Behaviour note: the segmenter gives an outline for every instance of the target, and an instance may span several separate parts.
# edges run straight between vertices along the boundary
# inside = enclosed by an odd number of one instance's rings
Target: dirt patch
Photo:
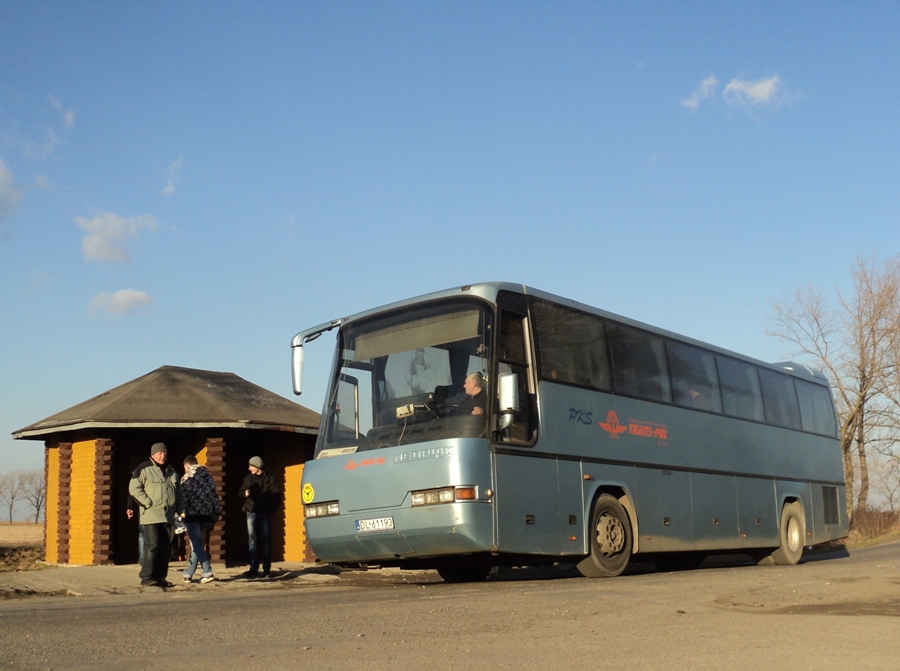
[[[805,614],[851,616],[891,616],[896,617],[900,616],[900,599],[887,599],[868,602],[850,602],[830,604],[810,604],[795,606],[789,606],[771,611],[776,614]]]

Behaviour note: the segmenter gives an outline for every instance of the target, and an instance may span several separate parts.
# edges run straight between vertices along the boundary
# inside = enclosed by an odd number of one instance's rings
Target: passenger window
[[[801,380],[795,380],[800,409],[802,425],[804,431],[830,436],[836,435],[836,421],[833,404],[828,389],[822,386]]]
[[[540,360],[540,374],[542,379],[607,391],[611,389],[608,357],[602,319],[596,316],[572,310],[544,301],[533,301],[532,308]]]
[[[663,338],[616,323],[607,323],[607,333],[612,360],[614,387],[615,392],[656,401],[671,402],[671,393],[665,361]]]
[[[765,421],[758,376],[756,367],[728,357],[715,355],[719,377],[724,413],[731,416],[759,421]]]
[[[800,413],[797,396],[794,387],[794,380],[786,375],[765,369],[760,369],[759,374],[767,423],[788,428],[801,429]]]
[[[714,356],[711,352],[682,343],[666,341],[672,381],[674,404],[684,407],[717,412],[721,412],[721,401],[717,379]]]

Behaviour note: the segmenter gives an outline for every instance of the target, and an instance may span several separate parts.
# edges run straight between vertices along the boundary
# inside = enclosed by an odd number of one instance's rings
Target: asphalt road
[[[591,581],[564,570],[524,570],[501,573],[480,584],[445,585],[432,573],[375,572],[347,574],[326,584],[286,584],[275,589],[220,592],[193,590],[76,598],[53,597],[0,601],[0,669],[354,669],[404,671],[470,669],[780,669],[900,669],[900,542],[852,552],[815,557],[793,567],[756,567],[735,559],[708,563],[696,571],[661,573],[636,565],[621,577]]]

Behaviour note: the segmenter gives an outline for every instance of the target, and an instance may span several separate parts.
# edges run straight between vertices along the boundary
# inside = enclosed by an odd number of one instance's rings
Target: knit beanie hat
[[[167,453],[167,448],[165,444],[161,442],[153,444],[150,450],[151,455],[155,454],[159,452]]]
[[[264,463],[262,459],[258,456],[253,456],[249,461],[249,465],[259,469],[261,469],[264,467]]]

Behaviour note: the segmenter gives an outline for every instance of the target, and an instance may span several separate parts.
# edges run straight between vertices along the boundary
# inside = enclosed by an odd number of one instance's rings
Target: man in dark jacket
[[[457,414],[483,415],[485,411],[485,401],[486,395],[484,390],[486,385],[484,378],[480,372],[475,372],[467,375],[464,381],[464,389],[463,393],[457,395],[450,400],[451,414],[454,409]]]
[[[259,576],[260,562],[262,566],[262,577],[268,577],[271,567],[271,514],[277,510],[281,503],[281,489],[275,477],[265,468],[263,460],[257,455],[249,459],[249,474],[245,477],[241,486],[241,494],[244,499],[242,508],[247,517],[247,523],[250,567],[242,576],[248,578],[255,578]]]
[[[174,515],[182,509],[180,485],[177,474],[173,467],[167,464],[167,446],[160,442],[151,446],[151,458],[137,467],[133,473],[129,486],[129,493],[139,504],[139,522],[145,535],[145,546],[140,574],[142,586],[154,586],[167,587],[172,585],[167,580],[170,541],[169,527],[174,524]]]

